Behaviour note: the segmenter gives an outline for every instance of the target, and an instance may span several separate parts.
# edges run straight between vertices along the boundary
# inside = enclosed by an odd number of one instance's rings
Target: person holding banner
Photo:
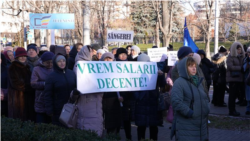
[[[122,99],[123,99],[122,116],[123,121],[123,125],[125,132],[127,140],[131,140],[132,137],[131,132],[131,121],[130,117],[133,116],[133,110],[132,112],[128,109],[131,109],[132,110],[134,105],[129,103],[131,103],[132,95],[132,93],[130,92],[119,92],[119,95],[120,93]],[[117,51],[116,56],[115,54],[116,60],[117,61],[127,61],[128,57],[127,59],[127,53],[126,49],[122,48],[119,48]],[[129,114],[132,113],[132,115]]]
[[[137,129],[138,141],[146,139],[145,138],[145,136],[146,128],[149,127],[150,131],[150,140],[157,140],[158,129],[157,125],[158,126],[160,122],[158,115],[158,99],[159,93],[157,87],[158,89],[158,85],[155,90],[141,91],[139,91],[133,92],[133,96],[134,94],[136,104],[135,105],[135,123],[138,127]],[[138,56],[137,61],[144,62],[150,62],[150,60],[149,56],[145,54],[142,54]]]
[[[87,94],[81,94],[78,100],[78,110],[79,110],[77,122],[77,128],[83,130],[91,130],[95,132],[100,136],[102,136],[103,130],[103,116],[102,103],[103,93],[91,93]],[[94,55],[96,55],[97,51],[97,50],[101,48],[99,45],[95,44],[90,46],[85,46],[78,52],[76,57],[75,60],[75,67],[74,71],[76,72],[77,65],[76,67],[76,65],[78,61],[92,61],[93,54]],[[88,86],[86,85],[82,86],[84,87]]]
[[[71,91],[75,89],[76,87],[76,77],[75,73],[67,68],[67,62],[65,57],[61,54],[57,54],[53,59],[53,72],[49,75],[45,81],[45,85],[43,93],[44,94],[45,110],[46,114],[52,117],[52,124],[63,126],[59,121],[59,117],[61,113],[63,107],[68,101],[69,100]]]
[[[208,115],[210,111],[209,106],[209,100],[203,86],[201,83],[203,78],[199,77],[197,70],[198,66],[195,61],[192,57],[188,57],[181,60],[177,65],[179,72],[180,77],[175,81],[172,90],[171,101],[174,112],[174,120],[172,124],[171,137],[175,136],[175,140],[186,141],[186,140],[191,141],[203,141],[208,140],[208,122],[207,124],[208,119]]]

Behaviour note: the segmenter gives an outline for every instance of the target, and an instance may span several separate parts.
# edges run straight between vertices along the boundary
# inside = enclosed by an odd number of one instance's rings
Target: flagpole
[[[214,52],[215,54],[218,53],[218,39],[219,25],[219,7],[218,0],[215,0],[215,23],[214,38]]]

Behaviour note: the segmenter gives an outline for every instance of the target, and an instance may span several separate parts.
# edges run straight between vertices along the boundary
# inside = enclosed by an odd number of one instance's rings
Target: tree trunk
[[[206,44],[205,49],[207,58],[211,59],[210,58],[210,40],[211,36],[210,38],[210,32],[208,32],[206,36],[206,42],[205,46]],[[211,28],[210,26],[209,29]]]
[[[155,32],[156,34],[155,39],[155,43],[157,47],[160,47],[160,43],[159,34],[159,22],[156,23],[156,28]]]
[[[46,45],[50,51],[51,39],[51,31],[50,30],[46,30]]]
[[[165,47],[168,45],[167,41],[167,37],[169,22],[170,15],[169,14],[168,1],[162,1],[162,10],[163,8],[162,17],[162,26],[165,32],[163,32],[164,36],[163,37],[163,42],[162,46]]]
[[[40,29],[35,29],[34,32],[35,40],[35,44],[40,47],[41,45],[41,41],[40,37],[41,39],[40,34]]]

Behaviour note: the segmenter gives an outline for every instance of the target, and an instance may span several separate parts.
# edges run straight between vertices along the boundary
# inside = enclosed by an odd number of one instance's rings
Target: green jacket
[[[174,112],[174,120],[172,124],[172,127],[171,138],[175,135],[176,140],[185,141],[203,141],[208,139],[207,128],[208,115],[210,110],[209,107],[209,100],[202,84],[203,78],[199,77],[199,82],[197,87],[191,83],[191,81],[187,71],[186,65],[187,57],[179,62],[177,66],[178,68],[180,77],[175,81],[172,90],[171,99],[172,105]],[[192,108],[191,109],[190,105],[192,99],[192,95],[194,100]],[[192,93],[193,90],[193,95]]]

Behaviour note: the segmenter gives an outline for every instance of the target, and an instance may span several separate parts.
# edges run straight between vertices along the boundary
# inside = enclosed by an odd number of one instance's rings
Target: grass
[[[209,119],[211,123],[210,122],[209,127],[211,127],[219,129],[235,130],[242,131],[250,131],[250,119],[248,118],[236,118],[220,116],[209,116]]]
[[[153,44],[137,44],[138,47],[140,47],[141,51],[147,51],[147,48],[152,48]],[[182,42],[174,42],[173,44],[174,50],[177,50],[184,45],[183,44]],[[219,46],[222,45],[224,45],[228,50],[233,42],[219,42]],[[196,44],[199,49],[201,49],[205,50],[205,43],[199,43],[201,42],[197,43]],[[210,52],[213,52],[214,50],[214,42],[210,42]],[[240,42],[244,45],[245,44],[250,44],[246,41],[244,40],[240,40],[242,41],[238,41]],[[109,46],[109,50],[110,50],[114,47],[118,47],[116,46]],[[120,46],[125,48],[127,46],[125,45]],[[173,42],[169,43],[172,44],[172,43]],[[161,45],[162,47],[162,44]]]

